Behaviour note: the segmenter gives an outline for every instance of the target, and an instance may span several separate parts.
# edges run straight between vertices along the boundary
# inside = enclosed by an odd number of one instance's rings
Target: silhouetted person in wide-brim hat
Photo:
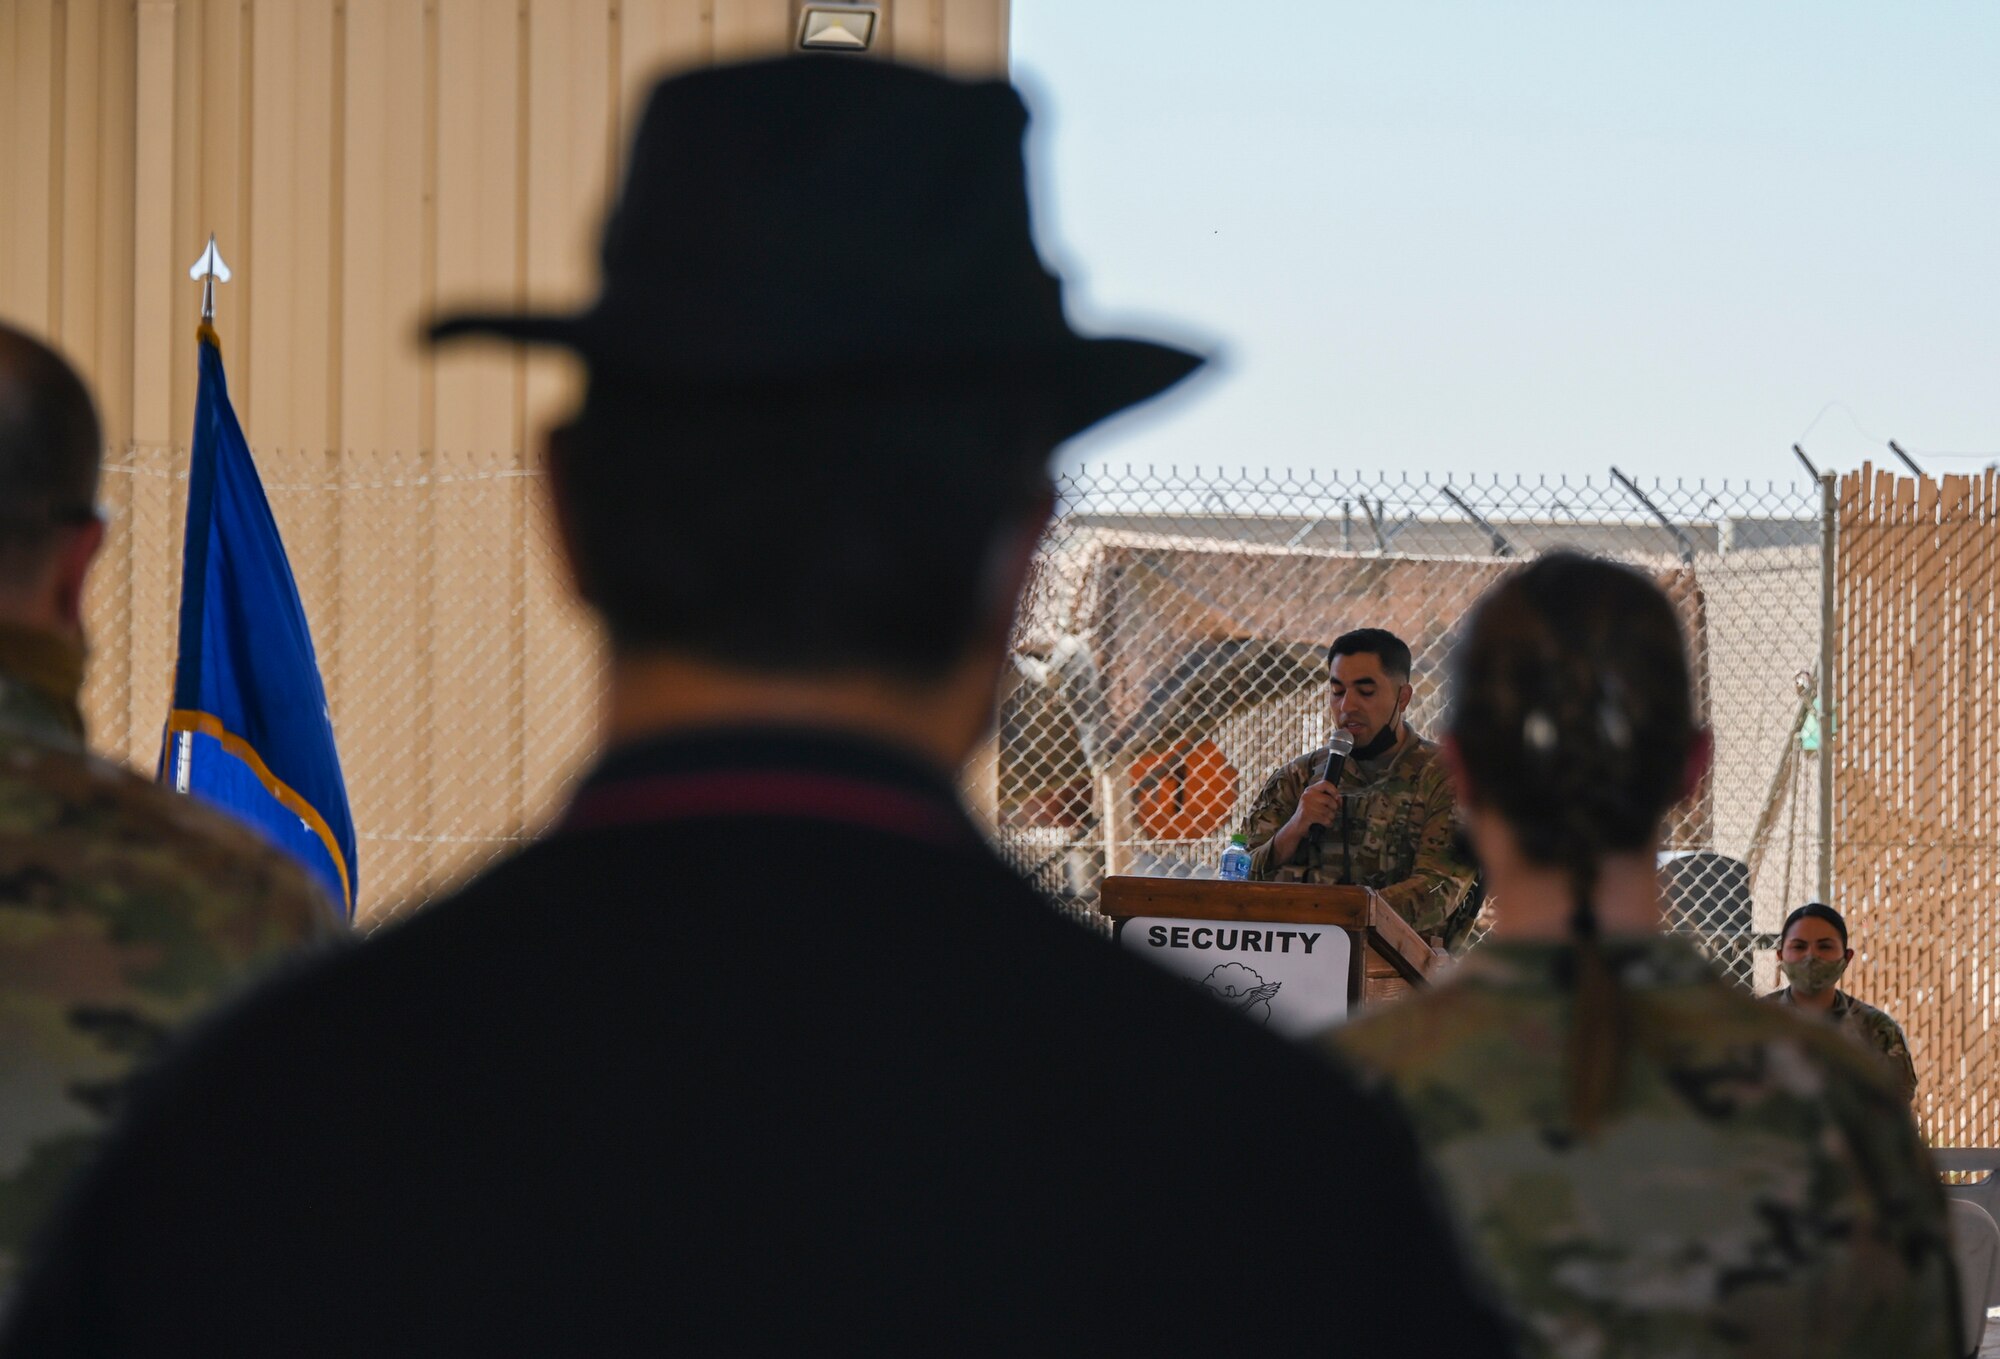
[[[1292,1353],[1313,1349],[1486,1356],[1504,1350],[1496,1319],[1472,1298],[1400,1127],[1318,1062],[1063,920],[998,858],[960,805],[953,777],[988,725],[1015,606],[1052,502],[1047,463],[1062,439],[1186,376],[1196,359],[1166,345],[1076,335],[1030,239],[1016,94],[872,62],[800,59],[694,73],[658,87],[605,235],[603,296],[580,316],[460,317],[436,328],[569,345],[589,366],[583,407],[550,440],[551,478],[569,566],[612,636],[606,751],[550,834],[449,899],[247,1005],[182,1056],[77,1200],[18,1313],[11,1353],[831,1352],[1100,1354],[1123,1348]]]

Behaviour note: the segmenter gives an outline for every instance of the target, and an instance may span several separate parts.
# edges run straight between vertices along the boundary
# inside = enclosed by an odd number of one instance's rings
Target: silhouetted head
[[[936,379],[852,395],[833,383],[664,410],[649,397],[599,383],[578,419],[553,434],[550,452],[581,592],[603,615],[615,645],[628,652],[664,650],[767,673],[812,674],[866,671],[922,683],[949,671],[978,637],[1011,619],[1020,555],[1031,549],[1053,502],[1047,467],[1057,437],[1027,410],[975,419],[950,384]]]
[[[68,363],[44,343],[0,323],[0,619],[41,630],[81,636],[81,596],[85,574],[103,535],[96,505],[102,440],[96,411],[84,383]]]
[[[62,528],[94,521],[102,438],[95,409],[85,385],[68,363],[44,343],[0,323],[0,582],[16,584],[43,571]]]
[[[1454,657],[1451,728],[1470,802],[1499,814],[1528,862],[1566,869],[1584,897],[1604,856],[1652,848],[1668,810],[1683,796],[1698,736],[1686,648],[1676,611],[1656,583],[1628,566],[1560,551],[1509,574],[1481,599]]]

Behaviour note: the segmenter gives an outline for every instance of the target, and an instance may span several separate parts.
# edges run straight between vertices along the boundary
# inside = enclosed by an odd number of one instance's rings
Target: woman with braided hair
[[[1334,1030],[1327,1043],[1398,1098],[1438,1171],[1471,1250],[1519,1322],[1525,1353],[1552,1357],[1805,1355],[1956,1359],[1963,1353],[1942,1194],[1898,1092],[1854,1045],[1736,990],[1683,941],[1662,934],[1657,859],[1665,817],[1706,772],[1710,737],[1696,724],[1681,625],[1663,592],[1635,570],[1559,552],[1508,575],[1477,606],[1454,658],[1452,717],[1442,753],[1498,916],[1493,932],[1443,985]]]

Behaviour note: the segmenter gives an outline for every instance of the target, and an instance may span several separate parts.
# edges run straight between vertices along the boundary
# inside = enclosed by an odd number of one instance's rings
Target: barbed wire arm
[[[1327,521],[1328,515],[1326,509],[1320,509],[1301,526],[1287,541],[1284,545],[1287,549],[1299,547],[1319,524]]]
[[[1439,487],[1441,494],[1460,510],[1477,526],[1489,536],[1495,555],[1501,557],[1515,557],[1517,553],[1514,546],[1504,533],[1482,515],[1447,483]]]
[[[1613,465],[1610,472],[1620,485],[1653,515],[1655,519],[1673,535],[1678,542],[1682,563],[1691,566],[1695,560],[1695,549],[1692,539],[1630,478]]]
[[[1386,554],[1391,551],[1396,538],[1416,521],[1415,515],[1405,516],[1401,522],[1391,527],[1385,527],[1381,511],[1385,502],[1378,498],[1372,505],[1366,496],[1361,496],[1361,503],[1377,541],[1379,551]]]

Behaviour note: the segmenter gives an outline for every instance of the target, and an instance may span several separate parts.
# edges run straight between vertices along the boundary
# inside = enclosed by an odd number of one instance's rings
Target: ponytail
[[[1575,899],[1571,930],[1575,951],[1571,1024],[1567,1044],[1566,1089],[1569,1124],[1579,1137],[1593,1137],[1615,1100],[1625,1068],[1629,1046],[1629,1002],[1603,950],[1592,894],[1597,876],[1595,864],[1571,869]]]
[[[1594,898],[1603,859],[1650,846],[1676,796],[1694,734],[1692,689],[1679,620],[1658,585],[1629,568],[1567,552],[1544,556],[1495,585],[1476,610],[1455,659],[1452,729],[1475,800],[1501,814],[1528,861],[1564,870],[1573,896],[1570,966],[1563,973],[1573,999],[1565,1071],[1569,1127],[1580,1137],[1592,1137],[1615,1107],[1631,1050],[1631,1003],[1604,948]]]

